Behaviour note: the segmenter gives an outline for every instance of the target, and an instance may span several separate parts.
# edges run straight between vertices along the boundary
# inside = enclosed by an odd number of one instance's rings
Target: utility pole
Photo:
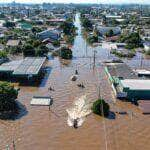
[[[99,90],[98,97],[100,99],[101,99],[101,95],[100,91],[101,93],[100,89],[100,85],[98,89]]]
[[[96,56],[96,52],[98,51],[94,50],[93,61],[93,69],[95,68]]]
[[[144,67],[143,66],[143,56],[141,55],[140,68]]]
[[[101,102],[101,109],[100,107],[103,118],[103,125],[104,129],[105,143],[105,150],[108,150],[108,144],[107,139],[106,126],[104,112],[104,108],[101,95],[100,92],[100,85],[99,88],[99,98]]]
[[[87,48],[87,42],[85,42],[86,44],[86,58],[87,56],[87,50],[88,46]]]

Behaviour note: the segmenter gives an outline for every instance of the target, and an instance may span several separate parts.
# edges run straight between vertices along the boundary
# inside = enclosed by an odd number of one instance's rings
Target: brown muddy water
[[[38,87],[25,86],[21,88],[18,98],[19,102],[26,106],[26,110],[22,116],[16,120],[8,121],[0,120],[0,150],[6,150],[8,147],[13,150],[13,139],[15,144],[16,150],[88,150],[149,150],[150,146],[149,142],[150,138],[150,119],[149,115],[142,115],[137,107],[127,102],[122,102],[118,101],[114,104],[113,102],[115,99],[110,85],[104,72],[103,65],[100,64],[100,60],[107,59],[108,55],[107,50],[100,47],[93,48],[89,47],[86,50],[86,43],[80,34],[75,38],[75,43],[73,50],[75,58],[71,61],[65,62],[65,64],[57,58],[48,60],[47,64],[49,71]],[[72,106],[76,99],[86,94],[88,101],[92,102],[98,98],[99,88],[100,85],[100,92],[101,96],[108,101],[111,107],[111,112],[109,118],[104,118],[97,116],[92,113],[85,117],[83,124],[77,129],[69,126],[67,122],[68,115],[66,110]],[[30,106],[30,101],[34,95],[46,96],[49,95],[53,97],[54,101],[50,112],[48,107],[40,106]],[[93,56],[93,50],[97,50],[96,66],[94,70],[92,66],[93,59],[89,56]],[[74,73],[77,68],[79,73],[77,81],[70,81],[70,78]],[[78,14],[77,13],[75,25],[79,28],[78,32],[81,32],[81,28]],[[118,109],[129,113],[126,115],[119,115],[115,113]],[[85,89],[78,88],[77,84],[82,82],[85,86]],[[49,86],[53,87],[56,91],[48,91]]]

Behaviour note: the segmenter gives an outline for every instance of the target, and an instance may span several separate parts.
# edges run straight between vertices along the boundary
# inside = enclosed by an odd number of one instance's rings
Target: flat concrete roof
[[[122,85],[124,86],[122,87],[128,87],[133,90],[150,90],[150,80],[142,80],[138,79],[140,80],[136,79],[126,79],[124,80],[120,80]]]

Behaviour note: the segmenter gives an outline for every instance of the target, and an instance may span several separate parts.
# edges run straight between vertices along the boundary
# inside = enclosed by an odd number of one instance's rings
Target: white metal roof
[[[30,103],[32,105],[46,106],[47,106],[51,105],[52,101],[51,97],[33,97]]]
[[[136,70],[137,73],[143,75],[150,75],[150,71],[149,70],[141,69],[140,70]]]
[[[26,57],[22,62],[17,68],[17,69],[14,70],[13,74],[16,75],[37,75],[42,66],[46,59],[46,57]]]
[[[10,71],[10,72],[15,70],[22,62],[22,60],[17,60],[15,61],[4,63],[1,65],[0,66],[0,70],[1,72],[6,71]]]
[[[121,82],[124,88],[125,87],[129,87],[130,89],[137,90],[150,90],[150,80],[146,80],[134,79],[124,79],[126,80],[121,80]]]
[[[13,61],[6,63],[2,63],[4,64],[0,65],[0,72],[13,72],[13,75],[37,75],[39,72],[46,59],[46,57],[26,57],[25,59],[17,61]]]

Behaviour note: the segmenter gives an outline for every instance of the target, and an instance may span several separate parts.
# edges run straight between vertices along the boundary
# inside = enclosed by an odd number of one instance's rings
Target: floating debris
[[[72,75],[74,76],[71,76],[70,80],[71,78],[71,81],[76,81],[77,80],[77,76],[76,75]]]

